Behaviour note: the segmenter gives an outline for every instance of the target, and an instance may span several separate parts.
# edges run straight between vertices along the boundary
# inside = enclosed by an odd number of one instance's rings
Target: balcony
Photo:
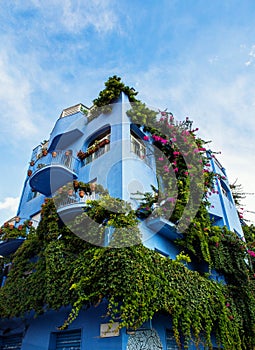
[[[176,225],[162,217],[154,217],[156,218],[151,218],[147,219],[146,224],[148,228],[149,228],[156,233],[165,237],[172,241],[182,238],[182,235],[176,229]]]
[[[0,255],[4,257],[8,256],[14,253],[21,245],[24,242],[25,238],[9,238],[9,239],[2,241],[0,241]]]
[[[72,220],[77,216],[82,214],[87,204],[85,203],[89,200],[98,200],[100,195],[95,193],[96,192],[92,192],[89,196],[85,194],[82,198],[77,193],[73,193],[72,195],[61,196],[57,195],[54,198],[55,205],[57,209],[57,212],[62,221],[66,223]]]
[[[78,178],[75,170],[78,163],[78,160],[74,157],[73,157],[69,151],[59,151],[57,152],[53,152],[39,158],[31,169],[32,173],[29,181],[30,185],[34,190],[43,194],[49,196],[53,193],[55,193],[58,188],[71,181]]]

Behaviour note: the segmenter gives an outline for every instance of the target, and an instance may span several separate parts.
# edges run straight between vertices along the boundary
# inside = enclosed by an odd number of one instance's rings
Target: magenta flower
[[[181,152],[175,151],[173,153],[174,156],[178,156],[180,153]]]
[[[159,157],[158,159],[159,161],[163,161],[165,159],[163,157]]]
[[[254,252],[251,250],[247,250],[248,254],[253,257],[255,257],[255,252]]]
[[[148,142],[149,138],[148,136],[144,136],[143,138],[146,142],[147,140]]]
[[[176,172],[178,172],[178,168],[174,168],[174,172],[178,173]]]
[[[170,140],[172,140],[172,142],[176,142],[178,140],[174,137]]]

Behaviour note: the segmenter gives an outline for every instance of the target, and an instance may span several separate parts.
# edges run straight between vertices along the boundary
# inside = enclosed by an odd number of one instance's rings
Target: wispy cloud
[[[115,1],[103,0],[105,1],[95,0],[86,1],[76,0],[56,0],[48,1],[32,0],[31,2],[40,13],[44,22],[48,29],[57,31],[64,30],[70,32],[77,33],[88,27],[93,27],[96,31],[101,33],[111,31],[119,26],[118,16],[116,12]]]
[[[15,129],[15,137],[19,138],[32,133],[36,132],[37,128],[32,116],[32,111],[31,98],[32,88],[28,79],[27,79],[25,70],[19,69],[20,67],[15,68],[12,64],[8,63],[11,61],[10,56],[15,52],[4,52],[0,53],[0,94],[1,112],[2,116],[0,120],[0,126],[1,134],[6,134],[4,135],[12,134]]]

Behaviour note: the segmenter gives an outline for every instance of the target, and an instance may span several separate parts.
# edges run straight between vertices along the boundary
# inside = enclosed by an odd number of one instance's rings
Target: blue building
[[[144,141],[148,133],[142,128],[132,123],[126,112],[131,108],[127,96],[122,92],[117,103],[114,104],[110,113],[102,114],[91,120],[87,117],[91,109],[81,104],[64,109],[53,128],[48,141],[44,142],[33,150],[16,218],[8,220],[8,224],[17,227],[28,220],[36,228],[41,218],[41,207],[46,198],[53,196],[75,180],[90,184],[90,193],[73,195],[73,191],[57,206],[58,213],[64,222],[79,213],[84,206],[85,199],[97,199],[95,188],[99,184],[109,191],[111,197],[120,198],[130,203],[135,210],[140,204],[134,193],[141,192],[151,192],[151,186],[158,187],[158,180],[156,174],[156,163],[152,143]],[[63,308],[58,311],[47,312],[34,319],[32,314],[24,319],[4,319],[0,321],[0,349],[45,350],[63,349],[130,350],[163,350],[178,349],[168,318],[164,315],[159,314],[135,331],[124,329],[119,330],[117,322],[109,328],[108,322],[101,317],[106,311],[106,302],[102,302],[99,307],[81,311],[78,317],[66,330],[60,331],[55,328],[67,318],[70,308]],[[242,238],[243,234],[242,229],[225,170],[211,152],[207,151],[209,162],[208,168],[221,175],[217,178],[209,199],[211,203],[209,213],[214,225],[225,226]],[[174,224],[158,215],[140,222],[143,244],[147,247],[158,252],[163,256],[173,259],[181,252],[181,248],[176,245],[174,240],[182,235],[176,230]],[[18,238],[13,240],[5,241],[0,244],[0,255],[5,256],[12,254],[22,243],[24,238]],[[5,285],[6,273],[1,284]],[[110,239],[103,241],[107,245]],[[156,203],[155,209],[161,205]],[[191,344],[190,349],[195,347]]]

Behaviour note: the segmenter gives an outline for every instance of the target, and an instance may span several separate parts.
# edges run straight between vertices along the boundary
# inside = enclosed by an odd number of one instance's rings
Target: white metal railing
[[[97,194],[94,192],[90,193],[92,194],[90,195],[85,194],[82,198],[78,193],[74,192],[72,193],[74,194],[70,195],[66,194],[66,196],[62,196],[58,198],[58,196],[57,194],[54,198],[54,202],[56,206],[57,210],[62,208],[74,205],[80,204],[84,204],[89,200],[95,200],[99,199],[99,194]]]
[[[131,140],[130,138],[131,146],[131,152],[135,153],[140,159],[145,161],[150,167],[151,165],[151,159],[150,155],[148,155],[147,149],[145,145],[135,137],[131,134]]]
[[[37,159],[33,167],[33,172],[43,168],[48,165],[62,165],[71,170],[71,171],[75,171],[75,163],[76,159],[72,154],[71,152],[65,151],[55,151],[53,152],[48,154]]]
[[[62,118],[79,112],[83,109],[87,110],[87,108],[81,104],[78,104],[67,108],[63,110],[60,116],[60,118]]]

